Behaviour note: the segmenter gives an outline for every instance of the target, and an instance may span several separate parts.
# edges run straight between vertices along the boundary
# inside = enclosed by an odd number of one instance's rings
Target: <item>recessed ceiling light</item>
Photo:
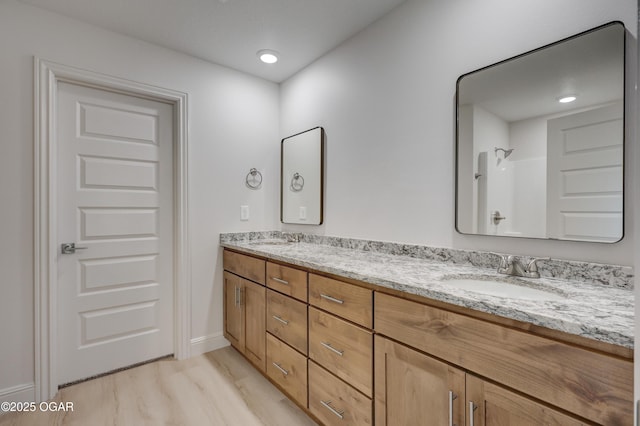
[[[558,98],[558,102],[563,103],[569,103],[574,101],[578,98],[575,97],[577,96],[571,95],[567,96],[564,96],[560,98]]]
[[[267,64],[272,64],[277,62],[279,58],[278,57],[278,53],[272,50],[263,49],[263,50],[258,51],[257,54],[258,58],[263,62]]]

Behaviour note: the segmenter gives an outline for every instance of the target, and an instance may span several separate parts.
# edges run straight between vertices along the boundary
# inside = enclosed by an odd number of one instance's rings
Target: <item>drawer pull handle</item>
[[[273,366],[274,366],[286,376],[290,373],[289,372],[283,368],[278,364],[274,362],[273,361]]]
[[[473,401],[469,401],[469,426],[474,426],[474,414],[475,410],[479,407],[475,406],[475,405]]]
[[[320,294],[321,298],[323,298],[329,301],[334,302],[339,304],[343,304],[344,302],[344,301],[333,297],[325,294]]]
[[[284,324],[284,325],[288,325],[289,323],[289,321],[285,320],[280,317],[276,315],[273,315],[272,318]]]
[[[321,345],[335,353],[340,356],[343,356],[344,352],[335,348],[329,343],[325,342],[321,342]]]
[[[331,406],[332,401],[328,401],[326,402],[322,400],[321,399],[320,403],[331,412],[335,415],[341,419],[344,419],[344,411],[340,412],[335,409]]]
[[[449,391],[448,393],[449,397],[448,396],[449,404],[449,420],[448,425],[451,426],[455,426],[453,422],[453,402],[456,398],[457,400],[457,396],[453,391]]]
[[[289,282],[285,280],[275,277],[270,277],[272,280],[285,285],[289,285]]]

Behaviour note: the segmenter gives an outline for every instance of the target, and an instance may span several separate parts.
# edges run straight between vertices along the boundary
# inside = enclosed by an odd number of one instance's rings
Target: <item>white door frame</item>
[[[58,82],[65,82],[137,96],[173,104],[174,148],[173,152],[174,172],[174,333],[174,356],[178,359],[188,358],[190,354],[190,257],[188,239],[188,187],[187,94],[59,64],[34,57],[34,269],[35,392],[36,402],[48,400],[57,393],[57,258],[56,201],[57,194],[56,161],[57,143],[56,139],[57,89]]]

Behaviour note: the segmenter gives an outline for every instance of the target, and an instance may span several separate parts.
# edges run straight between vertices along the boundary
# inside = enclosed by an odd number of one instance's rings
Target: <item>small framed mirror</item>
[[[325,135],[323,127],[316,127],[282,139],[281,146],[281,219],[282,223],[320,225],[323,221],[324,141]]]
[[[489,235],[613,243],[623,238],[623,201],[625,57],[625,28],[621,22],[613,22],[580,34],[463,75],[458,79],[456,95],[457,106],[456,229],[463,234]]]

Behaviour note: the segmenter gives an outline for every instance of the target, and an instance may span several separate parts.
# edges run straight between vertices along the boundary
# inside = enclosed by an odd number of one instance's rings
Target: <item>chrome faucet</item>
[[[520,277],[533,278],[540,278],[540,274],[537,265],[537,261],[544,260],[550,260],[550,257],[542,258],[533,258],[526,266],[521,259],[513,255],[498,255],[500,258],[500,264],[497,270],[498,273]]]
[[[283,232],[282,235],[286,240],[288,242],[300,242],[301,233],[295,233]]]

